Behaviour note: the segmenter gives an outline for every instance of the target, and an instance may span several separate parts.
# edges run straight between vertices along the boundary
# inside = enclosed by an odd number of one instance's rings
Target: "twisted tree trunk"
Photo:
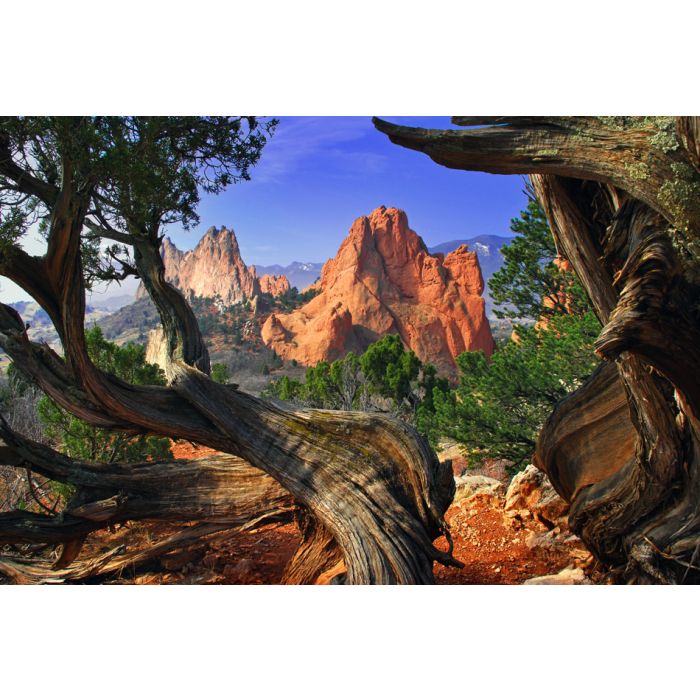
[[[76,175],[67,154],[60,188],[43,182],[39,193],[51,211],[48,251],[44,258],[31,257],[12,244],[0,256],[0,272],[11,278],[42,304],[53,320],[65,350],[65,358],[29,340],[19,314],[0,304],[0,346],[57,404],[91,424],[137,434],[151,433],[196,442],[237,457],[208,458],[196,461],[114,465],[81,465],[15,434],[5,425],[0,430],[10,462],[76,486],[79,491],[63,513],[55,517],[18,512],[0,516],[0,543],[64,543],[63,552],[57,564],[1,561],[0,571],[19,580],[59,579],[70,580],[111,571],[151,555],[113,553],[96,561],[76,562],[85,534],[114,523],[145,518],[201,521],[201,525],[169,543],[180,548],[213,533],[291,516],[294,512],[304,521],[302,547],[290,564],[287,580],[298,583],[314,582],[330,570],[346,583],[431,583],[433,561],[459,566],[449,553],[434,548],[433,541],[448,530],[443,516],[455,493],[450,465],[440,464],[428,443],[407,425],[384,416],[354,412],[289,411],[210,380],[207,351],[192,311],[180,293],[165,281],[157,226],[129,220],[126,232],[89,222],[91,231],[133,247],[138,272],[161,315],[168,353],[166,364],[167,387],[132,386],[99,370],[88,356],[84,334],[84,284],[79,244],[92,194],[89,181]],[[13,179],[17,188],[35,186],[28,175],[16,172],[0,151],[0,173]]]
[[[43,529],[22,513],[0,522],[0,542],[72,541],[108,524],[143,518],[195,519],[218,523],[233,517],[235,525],[264,518],[281,509],[286,513],[302,507],[330,539],[324,551],[295,564],[294,582],[311,582],[342,559],[349,583],[430,583],[433,560],[454,563],[450,555],[435,549],[431,542],[446,531],[443,516],[454,494],[450,466],[440,464],[426,442],[407,426],[383,416],[349,412],[314,411],[290,412],[210,380],[207,376],[183,364],[175,374],[175,389],[128,387],[117,380],[99,375],[102,390],[113,392],[103,398],[94,390],[87,394],[66,383],[67,367],[51,350],[29,343],[24,332],[4,330],[2,337],[5,348],[24,371],[30,371],[45,391],[65,408],[99,425],[188,439],[240,457],[271,475],[274,480],[239,460],[207,458],[203,461],[121,465],[78,465],[19,438],[5,427],[0,432],[17,466],[27,466],[51,478],[79,486],[78,496],[60,518],[41,518]],[[238,496],[253,500],[240,515]],[[88,503],[100,517],[87,516]],[[285,494],[284,509],[277,505]]]
[[[48,478],[72,485],[77,490],[69,505],[59,517],[20,511],[0,514],[0,544],[62,544],[61,555],[56,562],[38,562],[20,556],[0,558],[0,572],[18,582],[62,581],[101,576],[146,562],[170,551],[203,546],[203,536],[253,528],[275,522],[290,522],[297,509],[290,495],[275,480],[236,457],[222,455],[193,460],[131,464],[93,464],[76,462],[45,446],[17,435],[2,421],[0,434],[5,444],[3,461],[26,466]],[[126,552],[118,548],[96,558],[73,563],[87,535],[109,525],[137,520],[202,521],[202,526],[187,527],[182,533],[145,550]]]
[[[376,127],[397,144],[422,151],[446,167],[501,173],[529,173],[536,192],[547,212],[559,252],[572,264],[604,326],[595,348],[605,361],[586,384],[558,405],[540,435],[534,462],[548,474],[559,493],[571,503],[570,524],[618,581],[671,583],[700,581],[700,488],[698,419],[700,408],[700,259],[698,255],[700,235],[700,118],[594,118],[454,118],[460,126],[489,125],[481,129],[439,131],[402,127],[375,120]]]

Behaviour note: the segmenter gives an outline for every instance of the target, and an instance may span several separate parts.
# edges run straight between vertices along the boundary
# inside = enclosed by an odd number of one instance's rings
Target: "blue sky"
[[[264,150],[260,162],[251,172],[252,180],[235,185],[218,196],[203,196],[200,207],[201,225],[190,231],[172,227],[167,233],[182,250],[191,249],[208,227],[226,225],[236,232],[244,261],[248,264],[287,264],[293,261],[322,262],[334,255],[355,219],[382,204],[402,208],[407,212],[410,226],[430,245],[481,234],[508,235],[510,221],[526,204],[521,176],[502,176],[451,170],[438,165],[422,154],[396,146],[372,126],[370,117],[280,117],[280,125]],[[451,128],[449,117],[389,117],[382,117],[402,124],[440,128]],[[0,278],[0,300],[7,302],[29,298],[21,290],[4,278]],[[115,285],[108,290],[106,296],[134,291],[135,283],[127,284],[120,288]],[[29,240],[26,246],[31,253],[41,251]]]
[[[370,117],[281,117],[277,131],[265,148],[260,162],[252,172],[252,180],[232,187],[221,195],[204,199],[200,208],[202,224],[197,230],[186,232],[175,230],[169,232],[175,243],[183,249],[191,248],[210,225],[227,225],[235,230],[245,262],[263,264],[287,264],[295,260],[321,262],[334,255],[354,219],[383,204],[405,209],[411,227],[421,235],[428,245],[480,234],[508,235],[510,221],[526,204],[522,178],[451,170],[438,165],[422,154],[396,146],[372,126]],[[448,117],[383,117],[403,124],[447,128],[451,126]]]

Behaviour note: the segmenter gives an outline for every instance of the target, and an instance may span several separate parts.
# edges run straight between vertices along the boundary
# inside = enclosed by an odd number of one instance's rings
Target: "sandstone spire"
[[[432,362],[442,372],[452,377],[456,376],[455,356],[467,350],[482,350],[489,356],[495,346],[484,310],[483,281],[476,253],[462,246],[445,257],[441,254],[431,255],[420,237],[409,228],[406,214],[401,210],[382,206],[355,221],[335,257],[326,263],[317,286],[319,294],[305,305],[289,314],[272,314],[262,327],[262,339],[281,356],[309,366],[323,360],[334,360],[351,350],[360,352],[381,336],[396,332],[421,360]]]
[[[233,231],[225,227],[210,227],[194,249],[183,253],[167,237],[162,241],[161,250],[166,272],[166,279],[188,296],[192,294],[198,297],[220,297],[225,306],[252,299],[262,291],[277,295],[289,289],[288,280],[283,275],[258,277],[254,266],[246,266],[242,259],[237,240]],[[141,285],[137,293],[137,298],[146,295]]]

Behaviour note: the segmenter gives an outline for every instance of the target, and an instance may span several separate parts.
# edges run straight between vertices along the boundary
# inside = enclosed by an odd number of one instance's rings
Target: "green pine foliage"
[[[537,200],[531,197],[526,208],[519,217],[511,220],[511,230],[517,234],[510,244],[501,248],[504,262],[501,268],[493,274],[489,282],[490,292],[496,306],[494,310],[497,317],[515,320],[537,320],[543,317],[567,313],[583,314],[591,307],[584,291],[573,272],[560,270],[554,262],[557,253],[552,235],[544,212]]]
[[[266,391],[266,395],[286,401],[301,403],[312,407],[350,410],[359,406],[360,400],[360,393],[364,385],[364,381],[360,374],[360,359],[351,351],[344,358],[331,362],[321,361],[316,366],[307,368],[304,383],[285,376],[272,382]]]
[[[361,356],[350,351],[346,356],[331,363],[324,361],[308,368],[303,382],[284,376],[272,382],[266,392],[267,396],[320,408],[349,410],[375,407],[380,404],[399,413],[405,418],[412,421],[415,411],[425,399],[432,406],[432,391],[438,386],[446,390],[448,386],[446,380],[438,378],[435,368],[431,364],[424,365],[412,351],[405,349],[398,335],[388,335],[371,345]]]
[[[392,399],[398,407],[406,401],[410,402],[412,397],[412,384],[418,377],[421,363],[414,352],[405,350],[402,342],[398,335],[388,335],[371,345],[362,356],[360,360],[361,369],[369,384],[370,391],[381,396]]]
[[[260,299],[268,308],[287,313],[302,306],[319,294],[319,290],[315,288],[307,289],[301,292],[295,287],[290,287],[290,289],[276,296],[266,292],[260,294]]]
[[[106,430],[92,426],[65,411],[47,396],[40,398],[37,409],[46,434],[58,450],[73,458],[93,462],[143,461],[149,459],[161,459],[172,457],[168,438],[153,436],[133,436],[117,431]],[[165,385],[164,373],[158,366],[145,362],[145,347],[131,343],[121,347],[106,340],[98,325],[86,331],[86,345],[91,359],[99,369],[110,373],[131,384],[144,385]]]
[[[456,390],[434,389],[432,412],[424,406],[418,413],[418,427],[435,444],[447,436],[464,445],[466,454],[476,462],[486,457],[511,460],[514,469],[521,467],[531,459],[540,429],[558,401],[577,388],[598,364],[592,347],[601,328],[593,313],[590,311],[580,316],[561,315],[552,319],[546,327],[519,328],[517,340],[509,340],[487,361],[482,352],[466,352],[457,357],[460,379]]]
[[[273,381],[264,394],[269,397],[275,397],[281,400],[291,402],[300,400],[303,393],[302,389],[303,383],[284,375],[280,379]]]
[[[222,384],[228,383],[230,377],[228,368],[225,364],[221,363],[214,363],[211,368],[211,379],[216,382]]]

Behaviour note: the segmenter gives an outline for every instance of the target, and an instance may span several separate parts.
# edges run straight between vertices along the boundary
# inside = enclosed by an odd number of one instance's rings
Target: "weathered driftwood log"
[[[119,121],[53,120],[34,140],[59,159],[42,178],[27,170],[21,131],[0,132],[0,184],[37,199],[47,212],[48,248],[45,257],[29,256],[11,241],[0,248],[0,271],[32,295],[51,316],[66,354],[63,359],[47,347],[30,342],[18,313],[0,305],[0,348],[60,406],[92,424],[136,434],[151,433],[193,441],[245,460],[211,459],[201,462],[130,465],[73,465],[56,453],[52,468],[40,448],[6,431],[6,441],[34,470],[54,473],[52,478],[79,484],[80,499],[56,520],[13,513],[0,522],[0,538],[6,542],[53,542],[67,539],[59,578],[70,579],[105,569],[107,562],[69,563],[78,553],[85,532],[121,519],[164,517],[202,520],[204,529],[258,519],[296,507],[305,511],[302,548],[289,567],[288,581],[313,582],[330,569],[342,571],[346,583],[432,583],[433,561],[458,565],[449,553],[434,548],[433,541],[448,530],[443,516],[455,492],[450,468],[440,464],[428,443],[409,427],[388,417],[351,412],[289,411],[210,380],[208,353],[192,311],[179,291],[166,282],[160,253],[160,228],[170,208],[186,206],[162,194],[163,210],[142,183],[152,157],[164,168],[184,157],[181,143],[198,125],[135,117],[116,141],[111,133]],[[86,233],[132,247],[135,270],[160,312],[168,353],[166,360],[167,387],[132,386],[98,369],[88,355],[84,333],[85,290],[80,238]],[[90,144],[98,133],[105,152],[118,152],[115,169]],[[196,139],[193,161],[198,165],[205,144]],[[26,569],[24,576],[37,578],[46,567]],[[254,499],[237,502],[251,487]],[[158,160],[163,152],[172,152],[170,159]],[[176,171],[173,186],[182,184]]]
[[[700,255],[700,178],[698,150],[699,118],[600,118],[497,117],[491,118],[454,118],[460,126],[487,125],[469,130],[430,130],[396,126],[377,120],[375,125],[397,144],[422,151],[446,167],[501,173],[529,174],[537,194],[547,212],[559,252],[573,265],[603,326],[596,350],[606,362],[579,390],[558,405],[541,433],[535,458],[562,496],[571,503],[570,524],[618,579],[634,582],[687,582],[700,580],[700,477],[698,459],[698,418],[700,414]]]

